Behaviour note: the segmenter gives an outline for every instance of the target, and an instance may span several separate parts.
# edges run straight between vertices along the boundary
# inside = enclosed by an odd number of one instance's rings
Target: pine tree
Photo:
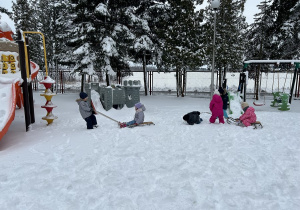
[[[14,13],[10,12],[6,9],[0,6],[0,13],[2,13],[6,14],[7,15],[11,18],[13,18],[12,14],[13,16],[13,14]],[[0,14],[0,18],[1,18],[1,14]]]
[[[14,2],[12,7],[13,11],[13,19],[15,23],[16,29],[25,32],[34,32],[38,31],[38,21],[35,8],[36,4],[36,0],[16,0],[18,1]],[[25,34],[27,38],[26,43],[30,46],[28,47],[29,51],[29,54],[28,54],[31,60],[35,62],[39,65],[41,69],[43,69],[44,63],[44,55],[42,50],[41,49],[42,44],[42,40],[40,36],[35,34],[29,34],[27,33]]]
[[[161,12],[159,9],[157,19],[154,23],[153,30],[152,30],[161,46],[158,50],[158,68],[160,68],[164,71],[171,71],[176,70],[177,97],[178,95],[184,96],[186,78],[185,77],[187,70],[193,70],[202,65],[204,56],[203,45],[199,37],[200,32],[199,21],[200,18],[199,13],[195,12],[195,8],[194,1],[186,0],[180,1],[172,0],[160,5]]]
[[[220,74],[219,82],[219,86],[221,86],[221,78],[225,79],[226,71],[239,71],[242,67],[242,63],[244,58],[246,41],[245,37],[245,33],[247,28],[247,24],[243,15],[244,6],[245,0],[222,0],[220,6],[216,11],[216,26],[215,57],[215,68],[219,70]],[[214,12],[212,8],[208,6],[205,11],[204,15],[206,23],[204,24],[203,39],[205,39],[206,47],[206,63],[209,67],[212,63],[213,47],[212,43],[213,39],[213,32]]]
[[[276,18],[274,22],[273,29],[273,33],[276,38],[273,42],[272,57],[275,57],[283,59],[289,59],[298,58],[299,54],[296,53],[299,49],[299,18],[300,20],[299,10],[300,8],[298,0],[282,1],[275,0],[272,5],[271,8],[276,11]]]

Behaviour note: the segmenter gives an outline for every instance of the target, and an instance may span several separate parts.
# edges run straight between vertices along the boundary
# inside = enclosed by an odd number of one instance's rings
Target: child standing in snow
[[[219,118],[219,123],[223,123],[224,125],[223,110],[223,103],[222,99],[218,90],[215,90],[214,94],[210,103],[209,107],[212,113],[212,116],[210,118],[210,123],[214,123],[217,117]]]
[[[228,94],[225,88],[224,90],[221,86],[218,90],[222,99],[223,103],[223,114],[225,119],[228,119],[227,110],[228,100],[229,102]]]
[[[195,111],[191,112],[183,116],[183,120],[184,120],[190,125],[199,124],[203,121],[201,117],[200,119],[200,112],[198,111]]]
[[[123,128],[121,127],[125,127],[135,124],[140,124],[144,122],[144,112],[142,112],[146,110],[145,106],[141,103],[139,102],[135,104],[135,111],[136,111],[135,113],[134,120],[128,122],[124,122],[124,123],[119,122],[120,127]]]
[[[79,106],[79,110],[82,117],[86,122],[87,124],[87,129],[93,129],[94,127],[98,127],[97,125],[97,121],[95,115],[94,116],[95,111],[90,105],[87,101],[88,100],[88,96],[87,93],[83,92],[82,92],[79,94],[80,98],[76,100]]]
[[[242,101],[241,106],[244,112],[244,114],[239,117],[239,119],[242,124],[239,125],[245,126],[247,127],[251,125],[251,124],[256,122],[256,118],[255,109],[253,107],[249,107],[248,103],[247,102],[243,102]]]

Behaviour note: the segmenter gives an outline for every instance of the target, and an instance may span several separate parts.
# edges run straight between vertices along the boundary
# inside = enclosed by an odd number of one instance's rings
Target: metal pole
[[[216,10],[214,10],[214,29],[213,44],[213,52],[212,65],[211,80],[211,99],[212,99],[214,91],[214,76],[215,60],[215,39],[216,23]]]
[[[34,105],[33,95],[32,86],[31,75],[30,62],[29,45],[28,39],[26,36],[26,39],[25,39],[27,43],[26,52],[27,50],[27,63],[29,64],[28,68],[29,66],[28,73],[29,71],[29,76],[27,84],[28,88],[29,105],[30,113],[30,117],[31,115],[30,120],[31,124],[34,123],[35,123]]]
[[[294,78],[293,76],[292,86],[290,90],[289,103],[291,104],[293,93],[296,80],[297,74],[297,72],[300,66],[300,63],[295,63]]]
[[[30,113],[29,102],[29,97],[27,79],[27,75],[29,75],[27,70],[26,67],[26,60],[24,43],[22,39],[22,36],[20,31],[17,32],[18,36],[18,42],[17,40],[19,47],[19,56],[20,62],[21,76],[23,80],[22,86],[23,92],[24,108],[25,122],[26,132],[29,131],[29,128],[31,120],[30,117],[31,117]],[[25,39],[24,40],[25,42]]]

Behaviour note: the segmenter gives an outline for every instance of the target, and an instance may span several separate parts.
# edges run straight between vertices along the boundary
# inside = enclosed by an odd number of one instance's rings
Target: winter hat
[[[88,97],[88,94],[84,92],[81,92],[79,95],[81,99],[84,99]]]
[[[246,107],[248,107],[250,105],[246,102],[242,102],[241,105],[243,109]]]
[[[143,105],[139,102],[135,104],[135,107],[138,109],[142,107]]]
[[[215,89],[214,94],[219,95],[220,95],[220,94],[218,90],[216,90]]]
[[[224,91],[222,87],[221,86],[218,90],[220,94],[224,94]]]

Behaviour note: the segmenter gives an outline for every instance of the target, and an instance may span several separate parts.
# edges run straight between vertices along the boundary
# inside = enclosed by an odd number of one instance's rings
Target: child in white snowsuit
[[[140,124],[144,122],[144,112],[142,112],[146,110],[146,109],[144,105],[141,103],[139,102],[135,104],[135,108],[136,112],[135,113],[134,120],[127,122],[121,123],[119,122],[120,127],[123,128],[121,127],[125,127],[135,124]]]
[[[76,100],[79,106],[79,110],[82,117],[86,122],[87,124],[87,129],[93,129],[94,127],[98,127],[97,125],[97,121],[95,115],[94,116],[95,111],[90,105],[87,101],[88,99],[88,95],[84,92],[82,92],[79,94],[80,98]]]

